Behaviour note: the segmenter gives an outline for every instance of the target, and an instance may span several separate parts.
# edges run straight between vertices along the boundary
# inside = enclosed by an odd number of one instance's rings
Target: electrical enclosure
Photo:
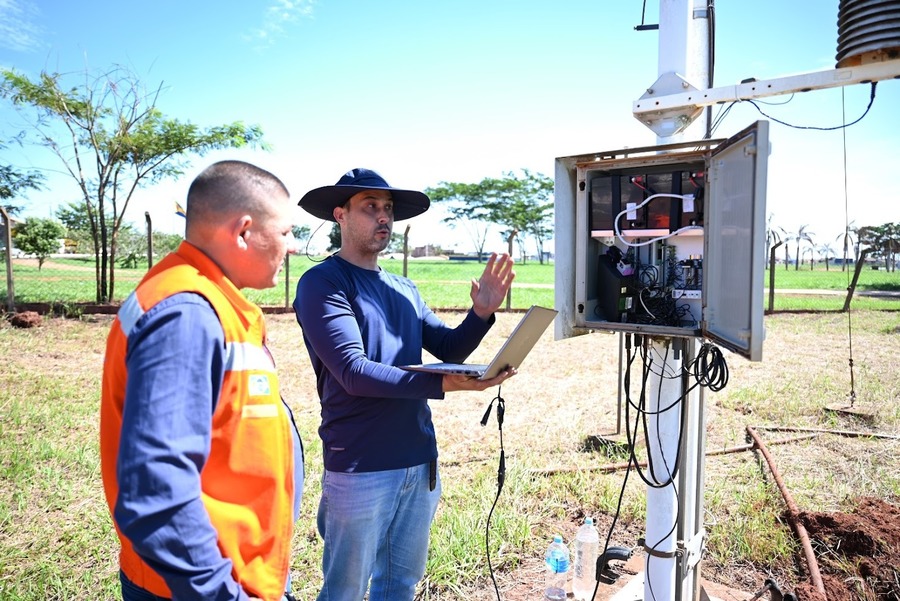
[[[660,337],[704,337],[755,362],[762,359],[766,173],[769,150],[767,121],[759,121],[727,140],[706,140],[556,158],[555,181],[556,271],[556,339],[599,330],[636,333]]]

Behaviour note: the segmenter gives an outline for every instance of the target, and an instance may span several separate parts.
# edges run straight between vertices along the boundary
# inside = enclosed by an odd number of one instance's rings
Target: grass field
[[[504,601],[539,598],[541,583],[541,555],[552,534],[559,532],[569,541],[585,514],[596,517],[604,537],[613,520],[625,472],[601,472],[595,468],[624,459],[593,450],[585,443],[597,434],[615,438],[617,383],[617,336],[600,333],[556,342],[548,330],[517,376],[502,387],[507,408],[503,431],[508,476],[488,526],[486,519],[497,494],[496,481],[500,438],[494,418],[485,428],[478,422],[495,391],[460,393],[431,403],[439,439],[444,496],[435,523],[422,599],[495,599],[485,552],[485,531],[489,531],[490,559]],[[97,455],[99,380],[110,316],[85,316],[80,319],[45,318],[41,327],[25,331],[0,323],[0,600],[85,600],[116,598],[116,541],[102,496]],[[791,426],[900,435],[900,385],[895,372],[900,350],[900,313],[852,312],[853,387],[859,405],[872,413],[865,422],[822,411],[827,404],[845,402],[850,391],[848,316],[837,314],[782,314],[767,317],[763,362],[753,364],[728,355],[731,380],[724,392],[706,395],[708,451],[745,444],[745,426]],[[781,516],[784,503],[755,453],[736,453],[706,459],[705,522],[709,535],[703,575],[751,591],[760,588],[765,577],[774,577],[791,591],[800,579],[798,547]],[[770,448],[800,508],[811,511],[836,510],[860,495],[900,500],[900,444],[897,440],[820,434],[816,438]],[[318,411],[313,375],[293,315],[273,315],[268,318],[272,352],[279,366],[284,395],[293,408],[306,445],[306,494],[293,542],[292,574],[299,599],[312,599],[318,589],[321,542],[314,527],[321,472],[321,448],[316,434]],[[645,511],[643,484],[634,476],[628,480],[612,539],[614,545],[634,546],[642,531]],[[504,312],[473,360],[482,360],[495,352],[519,317]],[[461,313],[440,312],[448,323],[459,322]],[[784,435],[761,430],[769,441]]]
[[[93,260],[53,258],[47,261],[40,271],[34,259],[13,260],[14,271],[15,297],[18,303],[90,303],[96,297]],[[775,269],[776,310],[804,310],[837,311],[842,308],[851,273],[838,268],[810,270],[802,265],[800,270],[780,266]],[[471,261],[425,260],[409,260],[406,275],[416,283],[429,305],[435,308],[454,309],[468,306],[469,282],[480,275],[484,265]],[[523,309],[535,304],[549,307],[554,304],[554,264],[529,263],[516,265],[516,280],[511,297],[511,308]],[[871,292],[882,291],[900,294],[900,273],[867,267],[861,271],[853,306],[862,310],[897,309],[900,297],[886,298],[871,296]],[[289,268],[283,272],[283,282],[275,288],[262,291],[248,291],[247,296],[263,306],[286,307],[292,302],[297,280],[315,262],[306,256],[291,256]],[[147,269],[145,265],[132,269],[119,268],[116,272],[115,297],[120,302],[132,291]],[[382,267],[396,274],[403,274],[403,260],[382,260]],[[0,289],[0,301],[6,298],[5,280]],[[770,273],[766,271],[764,286],[768,287]]]

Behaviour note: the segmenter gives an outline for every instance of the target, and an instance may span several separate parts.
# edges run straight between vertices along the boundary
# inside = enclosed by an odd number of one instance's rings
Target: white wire
[[[655,320],[656,318],[654,314],[650,311],[644,302],[642,296],[643,298],[643,293],[646,289],[642,289],[639,293],[639,298],[640,302],[644,309],[650,316],[651,318]]]
[[[627,208],[616,215],[614,222],[614,229],[616,236],[625,246],[632,247],[637,247],[644,246],[673,237],[685,231],[692,230],[703,229],[703,226],[686,226],[679,229],[666,235],[650,239],[644,242],[634,243],[627,241],[622,235],[619,229],[619,221],[621,217],[629,212],[638,210],[652,200],[661,197],[677,198],[683,200],[695,198],[693,194],[684,195],[665,193],[657,193],[648,197],[641,203],[634,207]]]

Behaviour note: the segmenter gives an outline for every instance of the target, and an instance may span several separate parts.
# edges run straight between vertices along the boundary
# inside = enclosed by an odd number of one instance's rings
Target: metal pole
[[[623,371],[624,349],[624,333],[619,332],[618,336],[619,340],[618,361],[618,383],[617,406],[616,435],[620,435],[622,427],[622,411],[623,407],[622,402],[624,384],[623,379],[624,375]]]
[[[690,601],[698,597],[698,570],[690,570],[686,561],[680,562],[675,553],[679,545],[696,544],[701,519],[703,442],[702,429],[704,421],[702,404],[685,397],[685,378],[680,377],[686,357],[694,357],[695,339],[673,346],[671,339],[650,338],[647,354],[656,360],[648,383],[649,440],[647,452],[655,466],[651,477],[658,482],[664,482],[677,470],[681,473],[678,481],[664,487],[647,486],[647,512],[646,543],[651,549],[645,561],[644,599]],[[709,55],[708,0],[659,0],[659,17],[658,77],[674,72],[699,89],[709,88]],[[706,132],[706,119],[699,118],[681,134],[657,138],[657,143],[662,144],[702,138]],[[688,412],[683,441],[681,441],[680,415],[692,405],[696,410]],[[662,413],[658,411],[674,404],[673,408]],[[678,448],[683,443],[683,452],[679,455]]]
[[[783,244],[783,241],[779,241],[771,247],[769,262],[769,293],[768,312],[770,313],[774,311],[775,283],[776,249]]]
[[[678,579],[676,583],[676,599],[683,601],[698,599],[700,588],[700,558],[706,535],[703,524],[704,506],[703,492],[705,485],[705,446],[706,440],[705,417],[705,396],[703,387],[697,387],[690,391],[682,404],[684,430],[681,443],[678,483],[679,519],[677,532],[678,544],[682,551],[678,571]],[[694,338],[683,339],[683,366],[691,365],[696,357],[698,341]],[[689,374],[683,373],[681,379],[683,394],[690,387]]]
[[[679,519],[678,491],[674,477],[677,468],[680,416],[684,401],[680,403],[675,402],[682,394],[681,377],[670,377],[681,373],[683,355],[674,351],[672,339],[652,338],[648,344],[647,357],[652,363],[647,381],[647,444],[648,462],[652,468],[646,473],[655,486],[647,485],[646,500],[647,505],[644,595],[645,600],[667,601],[675,599],[677,556],[676,536]],[[659,410],[672,406],[666,411]]]

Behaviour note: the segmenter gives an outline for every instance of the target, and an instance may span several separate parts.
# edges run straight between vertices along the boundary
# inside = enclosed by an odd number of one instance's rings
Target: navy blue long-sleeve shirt
[[[443,399],[442,375],[407,371],[395,366],[421,363],[423,347],[443,362],[462,362],[476,348],[493,323],[493,315],[487,323],[470,310],[461,324],[455,328],[448,327],[426,305],[411,280],[381,270],[375,271],[356,267],[336,255],[302,274],[293,306],[316,374],[322,420],[319,430],[326,470],[343,472],[365,472],[407,468],[437,459],[436,438],[427,399]]]

